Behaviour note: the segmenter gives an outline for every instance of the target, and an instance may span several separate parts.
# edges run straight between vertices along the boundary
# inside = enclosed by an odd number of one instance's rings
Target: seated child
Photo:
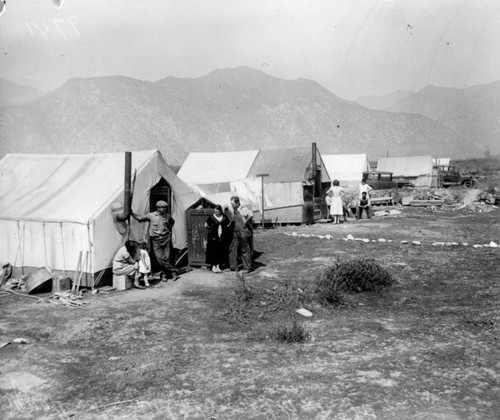
[[[147,250],[148,246],[146,239],[139,242],[140,249],[139,272],[139,279],[142,279],[144,282],[146,287],[150,287],[149,280],[149,276],[151,273],[151,264],[150,257]]]

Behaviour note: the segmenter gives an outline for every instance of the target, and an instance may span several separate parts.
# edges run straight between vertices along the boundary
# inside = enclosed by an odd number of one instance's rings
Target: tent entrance
[[[160,200],[166,201],[168,204],[168,208],[167,210],[169,214],[172,214],[172,205],[171,201],[172,191],[170,186],[164,178],[160,178],[160,180],[150,191],[150,210],[151,212],[156,210],[156,202]]]
[[[160,178],[160,181],[156,185],[151,188],[150,193],[149,206],[151,212],[156,211],[156,203],[160,200],[166,201],[168,204],[167,212],[172,215],[172,191],[171,187],[164,178]],[[151,261],[152,269],[154,273],[160,270],[159,265],[153,251],[152,241],[150,239],[149,247],[150,251],[149,253]],[[174,261],[175,255],[172,255],[171,256],[171,263],[175,262]],[[175,252],[171,253],[175,254]]]

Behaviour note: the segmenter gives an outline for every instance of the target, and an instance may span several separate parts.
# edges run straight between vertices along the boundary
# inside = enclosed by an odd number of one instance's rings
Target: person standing
[[[228,234],[230,221],[227,215],[223,213],[222,207],[220,205],[216,205],[214,209],[214,214],[207,218],[205,225],[207,229],[206,263],[210,265],[213,272],[218,273],[222,272],[221,268],[225,264],[228,252]]]
[[[113,274],[119,276],[127,276],[133,280],[134,288],[143,289],[145,288],[139,284],[139,262],[140,257],[139,246],[137,242],[129,240],[127,240],[124,245],[125,246],[120,247],[113,258],[112,269]]]
[[[151,264],[150,257],[148,251],[148,244],[146,240],[141,240],[139,243],[140,251],[139,249],[140,254],[139,267],[139,279],[142,279],[144,282],[146,287],[150,287],[149,280],[149,276],[151,273]]]
[[[239,197],[233,196],[230,201],[231,202],[232,212],[231,216],[232,218],[231,223],[234,229],[231,243],[229,249],[229,259],[230,269],[233,271],[238,271],[238,256],[241,252],[242,261],[245,274],[253,271],[252,250],[251,246],[253,233],[252,226],[253,213],[248,209],[241,207]]]
[[[330,198],[330,215],[332,216],[334,224],[340,224],[340,217],[344,214],[342,196],[344,195],[344,191],[340,184],[338,180],[334,180],[331,187],[327,193]]]
[[[333,216],[331,214],[331,209],[333,193],[331,190],[328,190],[325,199],[326,204],[327,208],[327,219],[331,221],[333,220]]]
[[[361,182],[358,187],[358,198],[361,198],[363,192],[365,192],[368,198],[370,197],[370,191],[374,190],[373,189],[371,186],[366,183],[366,179],[364,177],[361,181]]]
[[[172,231],[175,221],[167,211],[168,205],[165,201],[161,200],[156,203],[157,210],[149,213],[143,216],[138,215],[132,212],[132,217],[139,222],[149,222],[149,235],[152,241],[153,249],[154,254],[162,270],[162,281],[167,282],[170,275],[175,282],[179,277],[177,271],[171,263],[172,251]]]

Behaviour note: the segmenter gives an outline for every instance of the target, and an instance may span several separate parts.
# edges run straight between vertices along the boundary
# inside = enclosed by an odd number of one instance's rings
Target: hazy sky
[[[70,78],[121,74],[144,80],[154,81],[167,76],[196,77],[204,75],[217,68],[228,68],[243,65],[259,69],[274,76],[289,79],[301,77],[312,79],[343,98],[352,99],[362,95],[383,94],[399,90],[417,90],[429,84],[444,86],[463,87],[500,80],[500,0],[177,0],[67,0],[57,9],[55,0],[7,0],[6,9],[0,17],[0,76],[20,84],[27,84],[42,90],[54,89]]]

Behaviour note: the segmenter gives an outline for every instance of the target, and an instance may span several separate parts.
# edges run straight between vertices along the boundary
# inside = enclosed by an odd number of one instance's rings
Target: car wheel
[[[474,182],[471,180],[467,180],[469,181],[466,181],[462,184],[466,187],[469,188],[473,188],[474,186]]]

